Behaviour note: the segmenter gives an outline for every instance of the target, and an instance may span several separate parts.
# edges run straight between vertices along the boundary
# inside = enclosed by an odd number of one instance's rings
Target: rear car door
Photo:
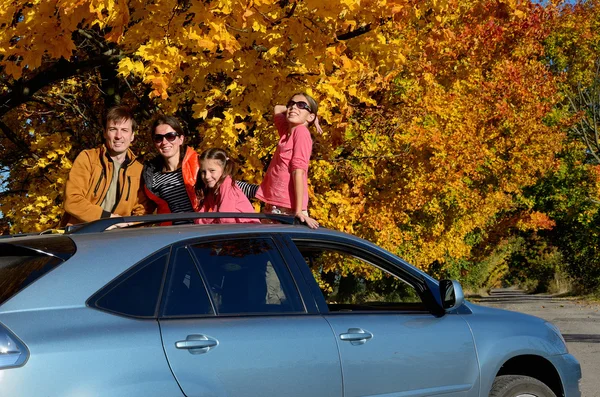
[[[317,313],[316,304],[304,303],[300,291],[307,286],[297,285],[291,274],[299,269],[288,267],[274,238],[267,236],[247,237],[194,241],[174,247],[162,301],[160,324],[166,355],[175,377],[186,396],[242,396],[246,397],[275,395],[298,396],[342,396],[341,370],[336,342],[329,323]]]
[[[404,272],[390,263],[390,257],[383,257],[369,249],[368,245],[358,245],[357,240],[341,241],[329,241],[312,236],[304,238],[295,238],[292,242],[299,251],[298,260],[309,265],[308,279],[313,279],[320,288],[325,302],[322,309],[336,336],[342,362],[345,397],[385,395],[466,397],[479,395],[479,368],[472,335],[465,321],[458,314],[434,315],[428,308],[428,293],[415,275]]]

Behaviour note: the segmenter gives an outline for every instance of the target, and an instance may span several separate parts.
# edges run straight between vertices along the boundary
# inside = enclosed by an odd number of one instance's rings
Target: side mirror
[[[464,301],[464,294],[461,286],[459,282],[455,280],[441,280],[439,284],[440,296],[442,304],[444,310],[447,311],[454,309],[460,306]]]

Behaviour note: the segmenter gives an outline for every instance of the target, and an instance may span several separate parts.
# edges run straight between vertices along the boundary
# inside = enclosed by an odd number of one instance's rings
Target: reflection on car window
[[[155,258],[149,260],[149,261],[136,267],[108,285],[105,291],[101,292],[101,297],[95,301],[95,306],[104,310],[125,315],[139,317],[155,317],[159,293],[168,257],[167,253]]]
[[[206,279],[215,306],[219,314],[258,314],[281,313],[296,313],[304,311],[300,297],[283,260],[272,240],[263,238],[253,238],[211,242],[194,245],[190,247],[196,258]]]
[[[184,247],[177,249],[165,296],[164,316],[192,316],[213,315],[214,313],[204,284],[201,279],[196,266],[190,254],[187,249]]]
[[[425,311],[425,307],[413,286],[403,280],[384,271],[367,261],[342,251],[298,246],[322,292],[330,311],[401,310],[410,310]]]

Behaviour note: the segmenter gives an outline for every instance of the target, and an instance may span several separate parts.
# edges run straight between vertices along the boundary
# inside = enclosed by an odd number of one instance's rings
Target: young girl
[[[255,196],[266,204],[262,212],[293,215],[312,228],[318,228],[318,222],[309,216],[307,211],[308,197],[307,173],[312,149],[312,140],[307,126],[314,124],[319,132],[323,132],[318,125],[317,112],[318,105],[315,100],[305,93],[294,94],[286,106],[276,105],[274,111],[274,122],[280,136],[278,145],[264,179]]]
[[[230,212],[253,213],[255,212],[253,207],[244,193],[236,184],[232,177],[235,172],[235,163],[229,158],[224,150],[216,148],[211,148],[203,152],[199,157],[200,163],[200,180],[198,192],[198,197],[203,202],[198,212]],[[205,219],[197,219],[194,223],[254,223],[259,222],[255,219],[245,218],[217,218],[213,219],[207,218]]]

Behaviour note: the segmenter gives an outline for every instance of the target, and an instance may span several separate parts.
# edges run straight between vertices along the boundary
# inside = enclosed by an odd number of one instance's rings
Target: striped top
[[[246,182],[240,181],[235,181],[236,185],[240,188],[248,199],[251,199],[255,198],[256,193],[259,187],[259,185],[255,184],[251,184]]]
[[[183,179],[182,169],[180,168],[175,171],[169,172],[155,172],[153,175],[152,190],[156,192],[158,196],[167,202],[171,213],[192,212],[194,211],[186,190]]]

